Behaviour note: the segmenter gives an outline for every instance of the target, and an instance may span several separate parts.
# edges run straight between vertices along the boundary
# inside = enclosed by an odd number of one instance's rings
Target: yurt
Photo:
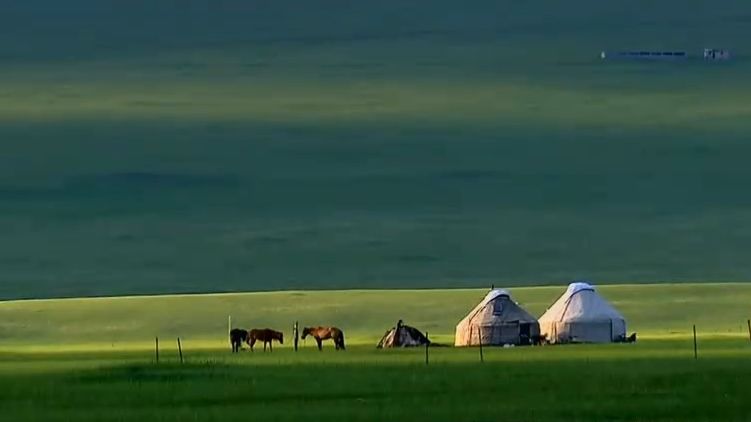
[[[535,318],[512,300],[511,296],[506,290],[495,289],[490,291],[480,303],[457,325],[455,336],[455,346],[493,345],[526,345],[531,344],[532,338],[539,335],[539,324]]]
[[[424,334],[414,327],[404,325],[402,320],[398,320],[396,326],[387,331],[377,345],[377,348],[411,347],[423,346],[430,343],[429,339]]]
[[[597,343],[620,341],[624,340],[626,335],[626,323],[624,317],[608,302],[598,294],[593,286],[586,282],[573,282],[568,287],[566,291],[539,319],[541,332],[550,343],[568,343],[572,342]]]

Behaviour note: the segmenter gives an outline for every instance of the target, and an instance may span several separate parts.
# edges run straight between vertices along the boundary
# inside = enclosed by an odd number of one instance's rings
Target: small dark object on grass
[[[416,328],[403,324],[403,320],[399,320],[395,326],[386,332],[379,342],[376,347],[380,349],[382,348],[405,347],[416,347],[430,344],[430,340]]]

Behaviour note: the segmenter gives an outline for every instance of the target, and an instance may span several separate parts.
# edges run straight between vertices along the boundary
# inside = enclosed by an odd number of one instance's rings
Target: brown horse
[[[302,338],[303,340],[309,335],[315,338],[319,350],[322,350],[322,340],[332,339],[334,342],[336,350],[345,350],[344,336],[343,331],[336,327],[305,327],[302,332]]]
[[[281,344],[283,344],[283,333],[266,328],[267,329],[254,329],[250,330],[248,343],[252,352],[256,341],[262,341],[264,346],[264,353],[266,350],[267,343],[270,351],[273,351],[272,344],[272,340],[277,340]]]

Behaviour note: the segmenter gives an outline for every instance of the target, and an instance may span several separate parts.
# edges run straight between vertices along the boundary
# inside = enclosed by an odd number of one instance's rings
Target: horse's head
[[[302,331],[302,336],[300,337],[304,340],[311,332],[311,329],[308,327],[304,327]]]
[[[280,344],[283,344],[283,333],[280,332],[278,338]]]

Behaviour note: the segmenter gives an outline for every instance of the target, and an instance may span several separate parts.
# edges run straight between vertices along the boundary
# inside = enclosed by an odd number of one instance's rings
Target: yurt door
[[[501,328],[499,337],[497,343],[502,344],[518,344],[519,340],[520,332],[520,324],[517,322],[503,324],[500,328]]]
[[[526,344],[530,343],[531,335],[531,324],[527,323],[524,323],[519,325],[519,344]]]

